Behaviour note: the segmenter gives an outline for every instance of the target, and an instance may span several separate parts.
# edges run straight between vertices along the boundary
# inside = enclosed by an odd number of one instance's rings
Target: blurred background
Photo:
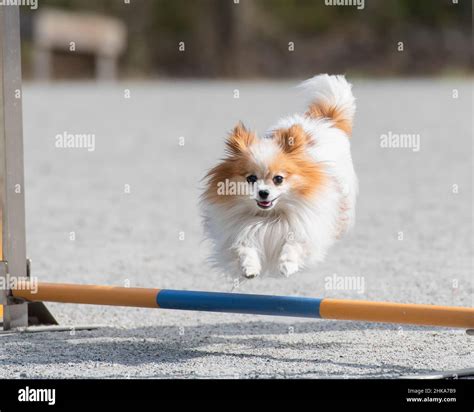
[[[25,161],[27,248],[34,274],[44,281],[224,291],[233,290],[234,282],[208,266],[209,244],[204,240],[198,203],[204,174],[223,156],[225,135],[240,120],[260,135],[280,117],[306,109],[295,88],[299,81],[321,72],[346,73],[358,102],[351,147],[360,186],[355,229],[330,251],[325,262],[291,277],[263,277],[239,286],[241,292],[468,306],[473,303],[473,209],[471,0],[366,0],[360,11],[355,0],[353,6],[330,6],[328,0],[185,0],[41,0],[37,11],[21,6],[24,87],[22,95]],[[50,304],[61,324],[108,324],[115,328],[100,329],[93,338],[71,336],[55,340],[34,339],[26,346],[13,339],[0,366],[0,377],[236,377],[391,377],[428,371],[467,368],[473,364],[471,343],[467,334],[441,330],[320,321],[261,319],[248,315],[152,311],[109,307]],[[325,279],[334,275],[364,278],[365,290],[327,288]],[[415,137],[420,142],[417,151],[409,144],[385,148],[381,141],[387,135]],[[79,140],[71,146],[58,145],[66,135]],[[84,136],[95,140],[87,147],[80,144]]]
[[[195,78],[259,78],[306,77],[317,72],[341,72],[354,76],[390,76],[463,75],[472,73],[471,20],[471,2],[466,0],[417,0],[351,1],[356,5],[336,6],[330,4],[343,0],[123,0],[41,0],[36,11],[22,6],[23,53],[24,77],[31,78],[127,78],[188,77]]]

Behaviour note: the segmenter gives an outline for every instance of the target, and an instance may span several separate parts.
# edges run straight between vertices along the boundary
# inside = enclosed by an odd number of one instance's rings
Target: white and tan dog
[[[280,273],[285,276],[291,276],[305,266],[323,260],[329,247],[353,225],[357,188],[357,181],[352,162],[349,140],[355,108],[355,102],[350,85],[343,76],[331,76],[323,74],[305,81],[301,85],[308,99],[307,112],[283,118],[260,138],[240,124],[235,127],[226,141],[227,151],[225,159],[210,171],[206,177],[207,188],[202,197],[201,204],[206,236],[213,241],[212,262],[219,268],[234,277],[252,278],[266,273]]]

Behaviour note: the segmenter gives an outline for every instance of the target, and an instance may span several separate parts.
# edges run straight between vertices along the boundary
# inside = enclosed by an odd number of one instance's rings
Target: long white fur
[[[275,151],[276,142],[269,138],[275,129],[288,128],[296,124],[301,125],[314,142],[307,150],[316,163],[323,167],[327,182],[310,200],[295,196],[289,196],[276,212],[272,210],[262,214],[256,207],[249,207],[249,202],[236,201],[231,206],[211,203],[203,201],[201,205],[205,231],[207,236],[213,243],[212,263],[226,274],[232,277],[282,274],[288,276],[307,266],[323,260],[330,246],[352,226],[355,218],[355,207],[358,184],[351,157],[349,137],[340,129],[335,127],[330,119],[313,119],[304,115],[296,114],[279,120],[275,126],[271,127],[252,149],[253,156],[264,163],[269,161]],[[343,110],[346,118],[352,121],[355,111],[355,100],[351,91],[351,86],[343,76],[331,76],[324,74],[312,78],[302,83],[301,87],[309,103],[322,102],[334,105]]]

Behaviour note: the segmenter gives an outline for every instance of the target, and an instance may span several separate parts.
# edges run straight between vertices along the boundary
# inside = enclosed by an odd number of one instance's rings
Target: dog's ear
[[[307,134],[301,126],[296,124],[286,129],[277,129],[274,133],[274,137],[281,148],[284,152],[289,153],[295,153],[304,150],[306,146],[310,144],[310,141]]]
[[[226,142],[228,154],[233,155],[238,155],[244,153],[248,148],[255,140],[255,134],[246,129],[242,122],[239,122],[234,128],[227,138]]]

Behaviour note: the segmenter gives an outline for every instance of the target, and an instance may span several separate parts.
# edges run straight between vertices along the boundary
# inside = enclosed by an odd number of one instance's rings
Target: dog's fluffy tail
[[[351,135],[353,119],[355,112],[355,99],[351,91],[352,85],[347,81],[343,75],[335,75],[321,74],[307,80],[300,84],[300,86],[307,98],[309,106],[305,116],[317,119],[324,118],[330,119],[336,127],[344,131],[347,135]]]

